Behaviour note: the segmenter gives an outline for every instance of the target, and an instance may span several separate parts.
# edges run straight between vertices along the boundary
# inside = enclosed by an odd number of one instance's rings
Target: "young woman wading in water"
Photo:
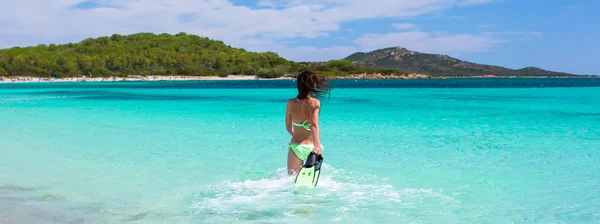
[[[322,155],[323,147],[320,142],[320,130],[318,125],[320,109],[320,102],[317,98],[330,93],[327,80],[323,76],[318,76],[313,72],[309,71],[305,71],[297,76],[297,84],[298,94],[295,98],[288,100],[286,108],[285,121],[286,128],[288,132],[292,137],[288,147],[288,158],[287,167],[289,175],[295,175],[300,169],[311,152]]]

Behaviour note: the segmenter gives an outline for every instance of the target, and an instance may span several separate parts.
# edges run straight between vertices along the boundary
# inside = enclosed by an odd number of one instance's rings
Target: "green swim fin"
[[[311,152],[306,160],[304,165],[297,174],[295,182],[295,187],[313,188],[317,185],[320,174],[320,169],[322,164],[323,158],[322,156],[315,154]]]

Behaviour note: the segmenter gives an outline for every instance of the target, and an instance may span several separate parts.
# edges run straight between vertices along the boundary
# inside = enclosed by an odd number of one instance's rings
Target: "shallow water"
[[[0,223],[335,223],[599,223],[600,216],[600,81],[593,79],[510,79],[466,80],[335,81],[331,98],[322,100],[321,123],[325,162],[318,189],[293,189],[293,179],[285,175],[288,135],[282,122],[286,99],[295,96],[294,81],[224,81],[178,82],[1,84],[0,92]]]

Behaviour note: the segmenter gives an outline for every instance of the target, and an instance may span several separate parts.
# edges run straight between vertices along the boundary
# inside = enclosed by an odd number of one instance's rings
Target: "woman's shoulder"
[[[295,99],[297,98],[290,98],[292,99],[288,99],[286,103],[286,104],[288,107],[297,103],[299,102]]]
[[[312,98],[308,98],[307,100],[310,106],[313,107],[319,107],[320,105],[320,101],[318,99],[314,98],[310,97]]]
[[[308,102],[314,103],[318,103],[321,101],[319,99],[311,97],[310,97],[306,100],[308,100]]]
[[[320,103],[320,101],[319,100],[315,98],[310,97],[308,98],[303,100],[299,100],[296,98],[292,98],[287,100],[287,104],[298,103],[306,102],[310,104],[308,105],[319,105]]]

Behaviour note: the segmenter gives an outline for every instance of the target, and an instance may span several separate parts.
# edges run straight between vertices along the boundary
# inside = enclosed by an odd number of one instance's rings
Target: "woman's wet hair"
[[[329,94],[330,92],[329,82],[325,77],[317,75],[317,74],[309,70],[305,70],[297,76],[298,99],[305,99],[310,96],[312,97],[319,98]]]

